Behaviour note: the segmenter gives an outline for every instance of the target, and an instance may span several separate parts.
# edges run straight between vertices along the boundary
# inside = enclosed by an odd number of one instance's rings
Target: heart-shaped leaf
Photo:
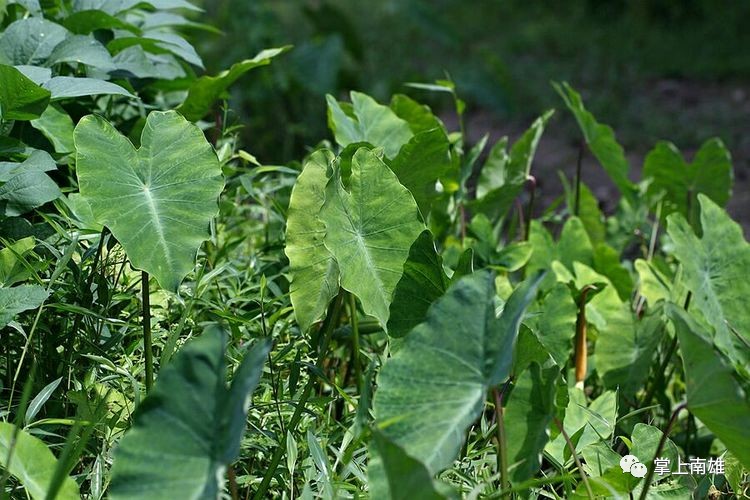
[[[366,313],[377,318],[383,326],[387,324],[391,300],[396,286],[400,278],[411,246],[424,228],[417,206],[411,194],[376,154],[366,148],[361,148],[353,155],[349,191],[344,187],[338,168],[327,185],[325,200],[320,212],[320,217],[326,228],[324,243],[339,264],[342,287],[358,296]]]
[[[683,266],[685,284],[692,293],[691,310],[697,310],[714,330],[713,340],[717,347],[725,353],[737,367],[747,373],[750,360],[750,353],[747,347],[750,342],[750,316],[747,312],[747,298],[750,294],[750,281],[742,278],[750,267],[750,244],[745,241],[742,228],[723,210],[706,195],[699,194],[700,212],[700,221],[703,232],[702,237],[698,237],[692,228],[682,216],[674,213],[668,217],[668,233],[674,243],[674,254]]]
[[[187,344],[161,372],[153,390],[138,408],[133,426],[124,436],[116,450],[109,493],[111,499],[172,499],[177,498],[216,499],[221,489],[223,471],[239,454],[240,441],[245,428],[248,405],[247,400],[259,381],[264,363],[271,346],[270,341],[262,341],[255,344],[245,356],[236,372],[230,388],[226,387],[226,363],[225,358],[226,334],[216,326],[207,328],[199,338]]]
[[[402,146],[412,138],[413,134],[408,123],[399,117],[388,107],[378,103],[368,95],[357,92],[351,92],[351,105],[346,104],[342,105],[331,95],[327,95],[329,128],[333,131],[337,144],[343,147],[353,143],[366,142],[378,147],[384,148],[386,158],[395,158]],[[345,108],[352,112],[347,113]]]
[[[533,298],[541,277],[526,281],[512,293],[499,319],[495,315],[495,289],[493,273],[480,271],[459,280],[430,307],[425,321],[416,327],[405,337],[403,345],[382,367],[373,404],[377,424],[385,437],[400,447],[410,456],[424,464],[430,474],[435,474],[451,464],[458,454],[466,430],[482,410],[488,389],[508,376],[521,316]]]
[[[699,213],[696,197],[698,193],[703,193],[720,206],[724,206],[730,197],[733,178],[732,166],[730,153],[719,139],[710,139],[702,145],[691,163],[686,163],[679,150],[670,142],[659,142],[644,160],[643,176],[652,180],[648,188],[649,195],[660,196],[664,203],[661,213],[663,217],[675,212],[680,213],[691,221],[696,221]]]
[[[75,130],[76,167],[81,194],[99,221],[108,227],[123,247],[134,266],[152,274],[163,288],[176,292],[181,281],[194,268],[196,255],[201,243],[209,237],[208,226],[217,209],[217,199],[224,185],[218,158],[200,129],[186,120],[177,112],[150,112],[141,137],[141,148],[136,150],[130,141],[104,119],[92,115],[82,118]]]

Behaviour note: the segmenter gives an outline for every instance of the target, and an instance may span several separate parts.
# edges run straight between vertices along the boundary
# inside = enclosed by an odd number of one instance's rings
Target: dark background
[[[392,93],[403,92],[432,105],[450,126],[456,124],[448,94],[432,94],[403,86],[406,81],[429,82],[449,75],[456,82],[459,94],[467,101],[467,130],[474,141],[489,131],[491,141],[508,134],[513,139],[543,110],[553,107],[559,111],[543,137],[534,170],[549,200],[560,191],[557,171],[571,172],[577,159],[580,134],[549,82],[566,80],[582,93],[587,106],[601,122],[611,125],[627,151],[637,181],[643,157],[658,139],[672,140],[688,157],[709,137],[719,136],[733,152],[736,184],[729,212],[746,223],[750,220],[748,177],[750,170],[750,0],[479,0],[471,1],[449,0],[205,0],[206,20],[222,29],[225,35],[199,34],[197,40],[211,74],[270,46],[293,44],[295,48],[268,67],[250,74],[234,86],[230,105],[243,125],[244,146],[266,163],[280,163],[301,158],[307,148],[327,137],[324,94],[331,93],[342,99],[350,89],[362,90],[385,102]],[[588,157],[584,179],[604,201],[612,197],[612,187]]]

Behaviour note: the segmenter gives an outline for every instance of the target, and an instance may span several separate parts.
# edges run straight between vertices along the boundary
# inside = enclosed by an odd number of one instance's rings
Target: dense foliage
[[[195,7],[182,0],[81,0],[51,3],[21,0],[0,3],[0,328],[0,493],[11,498],[391,498],[699,498],[746,491],[750,452],[750,317],[745,306],[750,249],[741,229],[724,211],[734,179],[730,153],[719,139],[709,139],[689,161],[672,143],[658,142],[646,158],[638,182],[612,129],[596,120],[573,87],[555,83],[561,106],[576,119],[584,146],[621,193],[614,213],[605,215],[589,187],[580,160],[575,178],[560,177],[566,194],[550,206],[538,207],[539,187],[531,165],[546,128],[557,126],[552,110],[543,114],[517,139],[470,143],[463,124],[465,107],[452,80],[410,86],[414,94],[450,100],[456,119],[455,131],[415,98],[396,93],[386,105],[361,92],[325,99],[330,137],[287,166],[262,165],[238,144],[236,127],[219,103],[238,78],[288,49],[265,50],[215,76],[196,76],[202,60],[179,30],[213,30],[182,15]],[[726,465],[679,474],[676,465],[693,458]],[[622,472],[622,455],[640,460],[643,475]],[[666,473],[655,473],[657,458],[674,464]]]

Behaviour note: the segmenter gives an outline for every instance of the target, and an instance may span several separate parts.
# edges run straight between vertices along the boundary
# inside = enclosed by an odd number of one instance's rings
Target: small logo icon
[[[647,471],[647,467],[639,461],[637,457],[633,455],[625,455],[620,461],[620,466],[624,474],[625,473],[629,473],[635,477],[640,478],[645,477]]]

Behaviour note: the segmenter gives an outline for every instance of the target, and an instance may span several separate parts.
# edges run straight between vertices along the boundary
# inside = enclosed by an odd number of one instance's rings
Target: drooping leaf
[[[54,101],[84,96],[103,95],[119,95],[134,98],[136,97],[127,90],[116,84],[107,81],[94,78],[90,78],[61,76],[57,76],[44,83],[43,87],[51,93],[51,100]]]
[[[529,297],[538,285],[538,279],[525,282],[511,296],[500,318],[495,318],[495,301],[494,278],[490,272],[480,271],[459,280],[430,307],[425,321],[413,329],[405,338],[402,347],[382,366],[373,403],[376,422],[383,435],[425,466],[430,474],[435,474],[451,464],[457,455],[467,428],[481,413],[488,388],[508,375],[521,314],[530,301]]]
[[[116,449],[109,492],[112,499],[171,499],[175,498],[216,499],[221,491],[222,476],[227,465],[237,458],[241,438],[245,428],[249,397],[260,379],[264,362],[270,349],[270,341],[259,341],[249,350],[236,372],[230,387],[226,387],[226,368],[225,353],[227,336],[219,327],[208,327],[199,338],[188,343],[176,354],[171,363],[163,368],[152,391],[139,407],[134,418],[134,425],[125,435]]]
[[[387,327],[390,337],[402,337],[425,319],[428,309],[433,302],[443,295],[448,286],[449,281],[442,266],[442,259],[436,250],[432,235],[428,230],[424,230],[411,246],[408,258],[404,265],[403,273],[395,289],[390,309]]]
[[[507,451],[510,465],[511,479],[516,485],[534,476],[540,469],[542,452],[549,439],[549,426],[555,413],[556,380],[560,374],[560,368],[555,366],[544,368],[533,362],[519,377],[514,386],[504,414],[505,429],[507,438]]]
[[[667,313],[675,328],[679,341],[686,377],[688,409],[709,428],[738,459],[746,467],[750,467],[750,402],[745,391],[735,378],[734,370],[713,347],[704,329],[683,310],[672,304],[667,304]]]
[[[443,500],[456,496],[444,491],[447,485],[438,484],[422,463],[412,458],[398,445],[390,441],[379,431],[375,429],[370,447],[370,459],[368,465],[368,485],[371,498],[398,500]]]
[[[0,328],[5,326],[19,313],[28,310],[37,308],[46,300],[48,293],[41,286],[35,285],[19,285],[19,286],[7,288],[0,288]]]
[[[352,91],[351,95],[351,115],[347,114],[333,96],[327,95],[329,128],[333,131],[337,144],[343,147],[353,143],[367,142],[375,146],[384,148],[386,158],[394,159],[403,145],[409,141],[413,135],[408,123],[399,117],[388,107],[377,103],[374,99],[365,94]]]
[[[289,259],[292,278],[290,285],[290,294],[297,321],[303,331],[309,330],[310,325],[321,318],[330,302],[339,291],[339,271],[338,264],[324,244],[325,226],[318,216],[325,200],[325,191],[328,180],[326,174],[334,158],[332,153],[324,150],[313,153],[307,161],[292,190],[287,219],[286,241],[285,252]]]
[[[213,105],[231,85],[247,72],[255,68],[270,64],[273,58],[287,51],[290,47],[280,47],[282,48],[265,49],[252,58],[237,63],[215,76],[203,76],[195,80],[190,86],[187,97],[177,110],[190,121],[197,121],[204,117],[211,109]]]
[[[50,101],[50,92],[40,87],[34,82],[25,76],[17,69],[11,66],[0,64],[0,118],[6,121],[13,120],[32,120],[39,117],[44,111]]]
[[[213,149],[199,129],[174,111],[150,113],[141,136],[141,146],[138,150],[110,124],[100,117],[85,116],[75,129],[76,161],[80,191],[99,221],[106,225],[124,248],[133,266],[151,273],[163,288],[176,292],[181,281],[194,268],[196,255],[201,243],[209,237],[208,224],[217,211],[217,199],[224,185],[218,160]]]
[[[705,195],[699,193],[700,219],[703,235],[699,238],[683,217],[673,214],[668,217],[668,233],[674,243],[674,254],[683,266],[683,279],[687,287],[692,293],[691,309],[698,309],[706,322],[714,328],[713,340],[717,347],[730,357],[733,363],[745,371],[750,364],[750,316],[747,312],[747,299],[750,295],[750,280],[737,278],[745,276],[750,266],[750,246],[744,238],[742,228],[729,217],[727,213]]]
[[[339,265],[341,286],[358,297],[366,314],[376,317],[384,327],[387,323],[390,305],[395,288],[400,278],[412,244],[425,227],[420,220],[417,206],[408,190],[399,183],[395,175],[374,153],[362,147],[353,156],[349,191],[345,188],[339,175],[335,173],[327,185],[325,201],[319,215],[326,227],[324,243]]]
[[[5,469],[23,485],[30,497],[36,500],[46,500],[49,487],[57,466],[57,460],[44,442],[9,423],[0,422],[0,467]],[[74,480],[66,476],[55,498],[59,500],[80,500],[79,487]],[[9,452],[12,446],[12,452],[9,465],[7,461]],[[0,289],[1,294],[4,289]]]
[[[63,63],[75,63],[105,70],[113,69],[113,63],[112,58],[108,50],[98,41],[92,37],[83,35],[74,35],[69,37],[57,45],[52,52],[46,62],[47,66]]]
[[[686,163],[679,150],[671,143],[660,141],[644,159],[643,176],[652,179],[647,191],[650,195],[663,200],[661,213],[664,217],[676,211],[691,221],[698,221],[699,209],[696,197],[699,193],[703,193],[721,207],[730,199],[733,177],[731,157],[729,152],[721,141],[715,138],[707,141],[702,145],[691,163]]]
[[[74,141],[74,125],[70,116],[57,104],[53,104],[46,108],[40,117],[30,122],[33,127],[41,132],[53,145],[55,152],[60,153],[68,153],[73,152],[75,148]]]
[[[553,84],[555,89],[562,98],[578,123],[584,138],[589,148],[625,198],[632,200],[636,189],[628,177],[630,167],[622,148],[615,138],[613,130],[608,126],[597,122],[595,117],[585,108],[580,95],[566,83],[561,84]]]
[[[29,17],[15,21],[6,28],[0,39],[0,63],[12,65],[42,65],[52,53],[55,47],[67,37],[68,33],[66,29],[51,21],[38,17]]]

